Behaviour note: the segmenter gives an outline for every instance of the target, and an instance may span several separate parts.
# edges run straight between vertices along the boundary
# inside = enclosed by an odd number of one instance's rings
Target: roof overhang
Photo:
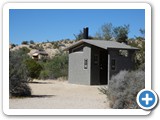
[[[70,46],[63,49],[64,51],[68,51],[68,50],[80,45],[84,43],[91,44],[91,45],[99,47],[107,50],[108,49],[116,49],[131,50],[140,50],[138,48],[134,47],[132,47],[128,45],[121,43],[120,43],[113,41],[98,40],[95,40],[83,39],[79,41],[74,43]],[[106,45],[109,44],[111,45]]]
[[[67,47],[62,50],[67,51],[70,49],[75,47],[84,43],[84,41],[82,40],[79,41],[74,43],[68,47]]]

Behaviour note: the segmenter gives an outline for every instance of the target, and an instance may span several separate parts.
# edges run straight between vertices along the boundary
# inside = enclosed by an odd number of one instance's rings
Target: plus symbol
[[[143,99],[141,100],[146,102],[146,105],[148,105],[150,100],[151,101],[154,99],[150,98],[149,97],[149,93],[148,95],[147,93],[145,98],[141,98]]]

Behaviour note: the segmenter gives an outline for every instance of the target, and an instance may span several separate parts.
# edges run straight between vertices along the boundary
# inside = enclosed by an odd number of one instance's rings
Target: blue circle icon
[[[142,109],[149,110],[153,108],[154,108],[157,103],[157,94],[152,90],[148,90],[144,89],[140,91],[137,96],[137,102],[138,104]]]

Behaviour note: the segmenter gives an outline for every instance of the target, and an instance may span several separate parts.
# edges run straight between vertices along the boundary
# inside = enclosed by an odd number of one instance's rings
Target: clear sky
[[[89,27],[89,35],[94,36],[100,29],[103,24],[108,23],[112,23],[114,27],[115,26],[120,26],[125,24],[129,24],[130,26],[129,38],[133,38],[135,35],[138,36],[140,35],[139,28],[145,29],[145,10],[141,9],[108,9],[82,9],[45,9],[47,10],[41,9],[10,9],[9,18],[10,36],[10,42],[16,44],[21,44],[22,41],[28,41],[32,40],[36,42],[42,42],[59,40],[64,39],[75,39],[74,34],[78,34],[81,29],[82,31],[84,27]]]

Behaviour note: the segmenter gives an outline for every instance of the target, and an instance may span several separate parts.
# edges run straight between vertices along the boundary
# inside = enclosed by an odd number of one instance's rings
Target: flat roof
[[[64,49],[64,50],[68,50],[75,47],[80,45],[84,43],[87,43],[101,48],[106,49],[106,50],[111,48],[116,49],[125,49],[129,50],[127,49],[134,50],[138,50],[138,48],[130,46],[131,45],[126,45],[125,43],[121,43],[113,41],[101,40],[93,40],[87,39],[83,39],[79,41],[75,43],[74,43],[70,46]]]

